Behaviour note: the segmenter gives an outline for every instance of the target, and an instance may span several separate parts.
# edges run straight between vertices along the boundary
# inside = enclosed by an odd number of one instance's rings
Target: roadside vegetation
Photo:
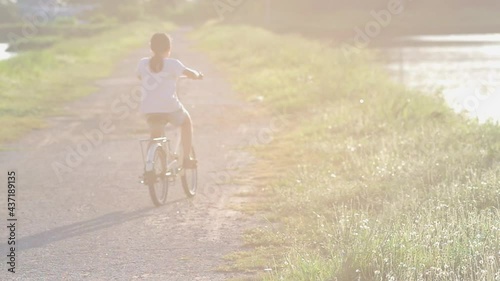
[[[259,28],[244,26],[207,25],[193,35],[200,45],[230,77],[236,90],[249,99],[259,98],[268,109],[271,116],[287,116],[290,127],[270,144],[259,147],[256,152],[261,159],[255,166],[255,172],[287,170],[254,191],[264,203],[250,207],[260,209],[268,223],[247,233],[245,238],[249,251],[232,254],[233,269],[256,273],[256,279],[277,280],[500,280],[500,165],[500,127],[490,123],[481,125],[451,111],[437,95],[415,92],[395,83],[377,66],[369,63],[371,54],[364,52],[345,57],[343,52],[297,36],[280,36]]]
[[[95,79],[106,77],[113,68],[116,62],[129,52],[145,44],[148,39],[143,30],[154,30],[159,24],[150,23],[132,22],[127,24],[111,27],[99,32],[92,32],[84,36],[67,37],[62,35],[59,40],[55,39],[37,39],[39,44],[47,44],[51,46],[33,51],[27,51],[15,57],[5,61],[0,61],[0,141],[13,140],[29,130],[43,126],[45,117],[60,112],[60,107],[63,103],[91,93],[96,89],[91,84]]]
[[[303,1],[299,0],[274,0],[248,1],[212,0],[196,0],[197,6],[186,11],[185,17],[195,15],[197,19],[216,18],[222,19],[226,24],[244,24],[258,26],[280,33],[297,34],[302,34],[312,38],[332,40],[344,40],[355,35],[355,27],[363,29],[368,22],[381,19],[386,22],[380,37],[389,37],[422,34],[448,34],[497,32],[500,22],[496,12],[500,6],[497,0],[485,0],[480,7],[472,2],[448,0],[438,1],[427,0],[411,1],[378,0],[368,1],[324,0]],[[388,18],[373,15],[395,4],[404,8],[401,13],[395,14]]]
[[[76,38],[89,37],[95,36],[107,30],[118,27],[118,25],[114,22],[81,24],[73,22],[68,22],[52,22],[42,25],[36,26],[25,23],[13,23],[0,25],[0,41],[9,43],[9,51],[13,52],[17,52],[29,50],[39,50],[48,48],[60,41],[76,39]],[[24,36],[24,34],[29,34],[29,36]]]
[[[139,21],[143,15],[137,12],[137,17],[131,18],[130,5],[121,5],[119,9],[111,9],[112,4],[117,1],[103,1],[104,5],[98,5],[86,12],[71,17],[56,16],[57,7],[41,9],[34,20],[28,16],[21,16],[15,2],[0,3],[2,17],[0,21],[0,42],[10,44],[7,51],[17,53],[15,57],[0,62],[0,143],[13,140],[32,129],[43,127],[47,116],[60,113],[60,107],[63,103],[91,93],[96,89],[92,85],[94,80],[108,75],[117,61],[129,52],[144,44],[148,40],[143,30],[153,30],[162,25],[157,18],[152,18],[147,21]],[[90,4],[83,1],[79,4]]]

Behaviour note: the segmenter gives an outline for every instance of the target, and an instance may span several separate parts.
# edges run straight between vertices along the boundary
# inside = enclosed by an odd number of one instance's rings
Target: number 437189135
[[[9,173],[8,171],[8,208],[10,218],[15,216],[15,210],[16,206],[15,202],[16,188],[16,174],[14,171],[10,171]]]

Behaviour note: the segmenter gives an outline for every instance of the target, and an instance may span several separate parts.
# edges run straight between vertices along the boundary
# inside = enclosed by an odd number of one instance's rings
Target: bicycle
[[[175,185],[179,176],[184,192],[187,197],[191,198],[195,196],[197,188],[197,169],[184,169],[182,161],[185,158],[183,154],[182,148],[180,127],[176,127],[170,124],[166,124],[162,137],[153,139],[139,139],[141,148],[142,158],[144,166],[144,172],[141,183],[148,186],[150,196],[155,206],[159,207],[165,204],[167,199],[169,188]],[[189,153],[191,158],[196,160],[194,146]],[[145,144],[147,144],[147,148],[144,149]]]

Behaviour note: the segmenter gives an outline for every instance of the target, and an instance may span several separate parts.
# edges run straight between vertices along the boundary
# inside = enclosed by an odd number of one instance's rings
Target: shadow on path
[[[147,213],[159,208],[151,207],[147,207],[139,210],[128,212],[118,211],[109,213],[89,220],[58,227],[26,237],[21,238],[16,241],[16,251],[21,251],[45,246],[56,242],[94,232],[105,229],[134,220],[144,218],[153,215]],[[174,204],[186,200],[184,199],[181,199],[169,202],[160,209],[163,209]],[[2,252],[6,252],[7,246],[2,247]]]

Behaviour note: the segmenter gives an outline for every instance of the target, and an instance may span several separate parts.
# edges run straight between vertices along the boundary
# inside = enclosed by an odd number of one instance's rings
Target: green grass
[[[91,82],[96,79],[108,76],[116,62],[132,50],[143,45],[148,39],[144,32],[146,30],[153,30],[157,27],[150,23],[135,22],[82,38],[75,38],[56,43],[50,48],[37,51],[26,52],[11,59],[0,62],[0,142],[13,140],[32,129],[44,127],[44,118],[60,111],[60,104],[92,93],[95,89]]]
[[[17,35],[23,38],[23,34],[29,34],[30,38],[45,37],[43,36],[54,37],[64,37],[68,38],[83,37],[88,37],[93,36],[117,26],[116,23],[111,22],[107,23],[78,24],[69,22],[57,22],[38,26],[34,26],[23,23],[0,24],[0,40],[6,42],[12,41],[17,39]]]
[[[7,51],[12,52],[18,52],[30,50],[39,50],[48,48],[59,42],[74,40],[75,38],[90,37],[94,37],[103,32],[117,27],[117,23],[111,21],[99,23],[91,23],[83,24],[77,23],[75,18],[61,18],[55,21],[37,26],[33,26],[26,23],[20,23],[0,24],[0,41],[9,43],[9,47]],[[25,37],[24,34],[30,34]]]
[[[378,66],[369,63],[369,52],[345,58],[342,52],[296,36],[281,36],[256,28],[241,26],[215,26],[205,26],[193,36],[215,62],[229,74],[235,89],[248,99],[261,95],[271,115],[287,115],[290,122],[287,131],[277,135],[274,142],[256,149],[261,160],[254,170],[276,170],[286,167],[288,171],[266,182],[262,190],[270,199],[260,207],[274,227],[264,226],[249,233],[245,238],[247,245],[256,249],[231,256],[237,269],[259,273],[259,279],[272,280],[496,280],[500,277],[500,165],[500,128],[492,124],[481,125],[452,112],[439,97],[411,91],[391,81]],[[266,267],[273,268],[269,273],[263,273]]]
[[[62,37],[54,36],[37,36],[39,37],[25,38],[21,38],[13,42],[10,42],[9,47],[7,51],[12,52],[17,52],[31,50],[38,50],[47,48],[52,46],[58,42],[63,41]]]

